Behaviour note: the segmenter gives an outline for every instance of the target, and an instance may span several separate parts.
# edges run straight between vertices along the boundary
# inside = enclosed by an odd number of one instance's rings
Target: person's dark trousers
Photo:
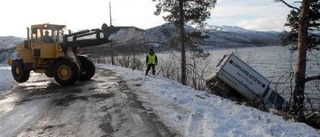
[[[155,75],[155,64],[148,64],[147,67],[146,74],[144,75],[148,75],[149,70],[152,68],[152,74]]]

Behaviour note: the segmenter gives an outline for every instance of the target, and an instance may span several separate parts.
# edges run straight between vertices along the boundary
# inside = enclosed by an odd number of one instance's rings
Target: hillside
[[[14,50],[14,48],[17,44],[22,42],[23,40],[23,38],[11,36],[0,36],[0,63],[5,61],[8,56],[13,56]]]
[[[280,41],[280,39],[279,32],[265,31],[247,30],[239,27],[233,26],[208,26],[204,28],[200,28],[200,30],[208,34],[209,34],[210,38],[205,40],[205,44],[202,45],[208,45],[214,47],[231,47],[252,46],[263,46],[278,45]]]
[[[0,36],[0,50],[14,48],[16,45],[17,44],[22,42],[23,40],[23,38],[12,36]]]
[[[279,37],[280,32],[268,32],[251,30],[247,30],[239,27],[233,26],[208,26],[201,28],[196,28],[189,26],[185,26],[186,32],[191,33],[197,31],[201,33],[202,35],[209,36],[207,39],[198,39],[194,40],[192,44],[203,49],[228,48],[242,47],[263,46],[278,45],[280,40]],[[158,51],[162,50],[175,49],[179,48],[178,43],[175,41],[179,38],[179,34],[177,30],[174,25],[170,23],[165,24],[148,29],[144,30],[143,29],[135,28],[122,29],[117,32],[109,37],[109,38],[113,40],[115,54],[120,53],[128,54],[124,52],[145,52],[148,48],[152,47],[157,49]],[[7,36],[3,37],[0,37],[0,62],[3,62],[7,56],[12,56],[12,52],[15,45],[23,41],[23,38],[16,37],[12,36]],[[101,55],[105,55],[107,51],[111,51],[107,48],[102,49],[98,46],[93,48],[89,46],[88,50],[93,50],[98,51],[97,56]],[[127,49],[130,48],[135,48],[129,51],[123,49]]]
[[[280,40],[279,32],[275,32],[267,31],[269,32],[251,30],[247,30],[239,27],[231,26],[209,26],[201,28],[194,28],[190,26],[185,26],[187,33],[191,33],[195,31],[198,31],[205,35],[209,36],[209,38],[201,40],[194,41],[193,44],[198,45],[204,46],[208,48],[221,48],[238,47],[259,46],[263,46],[278,45]],[[151,45],[155,43],[162,45],[170,45],[170,41],[174,38],[178,38],[179,34],[174,25],[170,23],[167,23],[160,26],[144,30],[132,29],[127,30],[127,33],[123,33],[121,30],[121,35],[117,34],[117,36],[113,37],[116,42],[121,43],[128,43],[128,41],[134,41],[140,44],[151,43]]]

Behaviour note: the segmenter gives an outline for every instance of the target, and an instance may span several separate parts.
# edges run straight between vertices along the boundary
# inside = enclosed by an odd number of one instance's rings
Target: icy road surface
[[[13,90],[0,97],[0,137],[7,137],[14,136],[23,137],[38,136],[36,137],[77,136],[89,137],[98,136],[112,136],[116,137],[133,136],[160,137],[177,136],[169,132],[165,125],[154,114],[147,111],[135,97],[134,90],[129,88],[124,80],[113,72],[103,69],[99,69],[96,75],[91,81],[79,82],[75,86],[63,87],[56,84],[53,80],[42,75],[31,76],[28,82],[19,85]]]

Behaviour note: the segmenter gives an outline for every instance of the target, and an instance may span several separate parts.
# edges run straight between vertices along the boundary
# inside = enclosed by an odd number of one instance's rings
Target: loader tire
[[[19,82],[20,83],[25,82],[29,79],[30,73],[30,71],[25,70],[24,65],[22,60],[18,59],[19,60],[13,60],[12,65],[12,69],[11,67],[13,78],[14,76],[15,81]]]
[[[78,56],[79,59],[81,63],[81,71],[79,80],[89,80],[94,76],[95,72],[95,66],[93,62],[87,58],[83,56]]]
[[[45,73],[46,76],[50,78],[54,77],[53,76],[52,71],[50,70],[46,70]]]
[[[53,74],[54,79],[61,85],[63,86],[72,85],[76,83],[79,79],[79,74],[80,74],[78,65],[72,60],[67,58],[66,58],[58,60],[54,65]]]

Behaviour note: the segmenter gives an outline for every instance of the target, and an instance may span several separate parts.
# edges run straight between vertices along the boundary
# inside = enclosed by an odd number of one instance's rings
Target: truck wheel
[[[65,59],[58,60],[54,65],[54,70],[53,76],[56,81],[61,85],[63,86],[66,85],[72,85],[76,83],[78,81],[79,77],[79,68],[75,62],[73,60],[65,58]]]
[[[87,58],[83,56],[78,56],[79,59],[81,63],[81,71],[79,80],[89,80],[94,76],[95,72],[95,67],[93,62]]]
[[[11,67],[12,74],[15,80],[20,83],[25,82],[29,79],[30,73],[30,71],[25,70],[24,66],[23,61],[19,59],[20,60],[13,60],[12,65],[12,69]]]

